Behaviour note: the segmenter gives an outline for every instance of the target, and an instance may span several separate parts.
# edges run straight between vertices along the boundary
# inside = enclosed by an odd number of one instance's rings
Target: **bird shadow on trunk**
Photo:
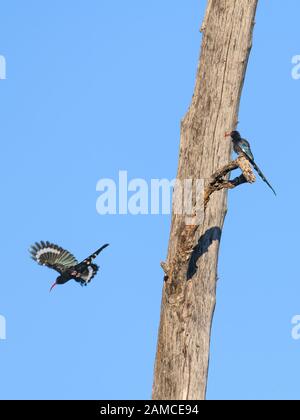
[[[213,227],[209,229],[199,238],[198,243],[193,249],[189,262],[187,273],[187,280],[190,280],[196,273],[198,268],[197,263],[200,257],[206,253],[213,242],[214,241],[220,241],[221,237],[222,231],[219,227]]]

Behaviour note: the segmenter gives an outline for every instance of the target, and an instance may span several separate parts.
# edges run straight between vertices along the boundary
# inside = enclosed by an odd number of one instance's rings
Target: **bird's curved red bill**
[[[57,285],[56,281],[51,287],[49,292],[51,292],[53,288]]]

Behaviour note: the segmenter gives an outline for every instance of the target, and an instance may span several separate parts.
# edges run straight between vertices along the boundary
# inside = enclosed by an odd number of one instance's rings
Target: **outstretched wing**
[[[71,253],[56,245],[49,242],[45,242],[41,241],[40,243],[36,243],[32,245],[30,250],[31,256],[38,264],[46,266],[55,270],[62,274],[66,269],[77,265],[79,263],[76,259]]]
[[[74,267],[74,273],[76,273],[75,277],[74,278],[76,281],[81,283],[81,285],[86,285],[94,278],[100,268],[96,265],[91,262],[98,256],[100,252],[106,248],[110,244],[105,244],[100,248],[80,263],[78,265]]]
[[[74,272],[76,272],[76,278],[72,277],[83,286],[85,286],[94,278],[97,273],[99,269],[99,268],[96,264],[84,265],[82,262],[78,270],[75,266]]]
[[[102,252],[105,248],[109,246],[109,244],[106,244],[104,245],[88,257],[79,264],[83,264],[90,265],[94,259],[98,256],[100,252]]]

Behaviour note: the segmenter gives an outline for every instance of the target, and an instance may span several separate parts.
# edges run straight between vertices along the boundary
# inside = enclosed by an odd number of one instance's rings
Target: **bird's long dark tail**
[[[268,181],[267,179],[260,169],[254,161],[251,161],[252,164],[254,168],[257,172],[258,174],[261,178],[269,187],[273,192],[275,195],[275,196],[277,195],[274,189]]]
[[[104,245],[92,254],[87,258],[83,261],[86,263],[91,263],[105,248],[109,246],[109,244],[106,244]]]

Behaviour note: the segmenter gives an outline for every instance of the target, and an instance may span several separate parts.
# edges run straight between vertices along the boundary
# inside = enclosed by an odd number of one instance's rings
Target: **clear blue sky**
[[[192,95],[201,38],[199,31],[204,12],[205,0],[125,1],[11,1],[2,3],[0,17],[0,53],[7,59],[7,80],[0,80],[1,144],[1,256],[0,313],[7,319],[7,340],[0,342],[0,398],[145,399],[150,397],[161,298],[162,274],[159,263],[166,255],[170,222],[170,216],[99,216],[96,211],[96,182],[103,177],[117,178],[118,170],[128,170],[129,178],[174,178],[177,166],[180,120],[186,111]],[[242,97],[239,129],[251,142],[256,159],[278,192],[277,199],[263,182],[244,186],[229,193],[229,209],[223,234],[220,257],[217,305],[213,328],[208,399],[259,398],[300,398],[300,341],[291,340],[291,318],[300,311],[299,238],[299,110],[300,80],[292,79],[292,57],[300,53],[299,0],[262,2],[258,9],[253,47]],[[107,241],[112,245],[97,259],[102,271],[87,288],[82,288],[73,282],[48,292],[57,274],[35,264],[29,258],[27,249],[32,242],[42,239],[55,242],[69,249],[80,259]]]

